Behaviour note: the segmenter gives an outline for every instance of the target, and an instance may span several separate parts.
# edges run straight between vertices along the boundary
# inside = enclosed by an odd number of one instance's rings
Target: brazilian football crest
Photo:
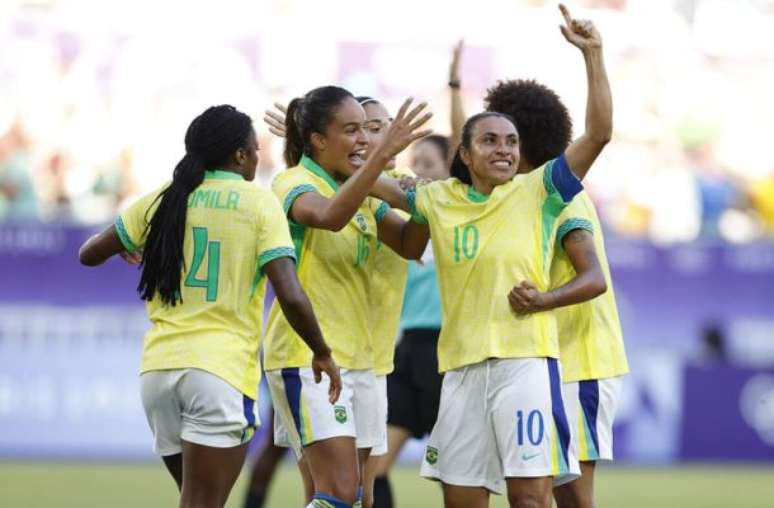
[[[335,419],[336,417],[337,422],[341,423],[345,423],[347,420],[347,412],[345,407],[343,406],[335,406],[334,409]]]
[[[434,465],[437,462],[438,458],[438,449],[430,446],[426,446],[426,452],[425,459],[430,465]]]

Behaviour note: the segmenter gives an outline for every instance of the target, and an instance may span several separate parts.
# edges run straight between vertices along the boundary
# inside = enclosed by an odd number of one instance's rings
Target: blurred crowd
[[[81,13],[72,1],[19,2],[0,18],[0,197],[0,222],[46,221],[95,224],[109,221],[126,201],[163,183],[182,154],[183,127],[204,105],[230,101],[259,120],[264,109],[323,82],[338,82],[358,94],[371,94],[395,105],[409,91],[427,100],[436,113],[434,129],[448,134],[449,103],[445,74],[454,40],[450,32],[426,30],[415,56],[405,49],[416,43],[391,40],[388,31],[352,29],[319,37],[319,54],[302,56],[304,49],[275,44],[282,21],[318,6],[304,0],[281,0],[263,10],[265,30],[243,25],[212,32],[195,44],[171,40],[165,30],[123,17],[122,11],[100,14],[111,22],[99,27],[76,19]],[[774,103],[768,96],[774,88],[774,1],[676,0],[666,2],[580,0],[600,26],[605,39],[616,110],[614,139],[587,184],[609,233],[667,244],[709,238],[741,243],[774,236],[774,162],[765,155]],[[513,43],[487,34],[486,28],[468,32],[462,80],[467,113],[478,112],[486,86],[501,78],[534,77],[555,88],[566,101],[574,118],[576,135],[582,132],[585,92],[581,59],[562,46],[557,33],[544,36],[550,58],[514,49]],[[267,185],[282,167],[281,140],[274,139],[262,125],[257,125],[262,149],[258,185]],[[546,19],[555,28],[553,2],[526,0],[514,3],[513,15],[535,20],[525,37],[542,37],[534,27]],[[292,69],[276,52],[310,60]],[[553,53],[568,65],[560,70]]]

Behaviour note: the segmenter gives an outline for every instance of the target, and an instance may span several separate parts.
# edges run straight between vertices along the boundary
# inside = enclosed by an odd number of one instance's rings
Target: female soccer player
[[[427,241],[414,242],[411,224],[405,222],[385,204],[368,196],[371,186],[393,157],[413,141],[430,133],[418,130],[430,117],[430,113],[420,116],[424,104],[409,111],[410,101],[404,103],[380,144],[370,150],[367,159],[368,139],[363,127],[366,118],[362,107],[347,90],[330,86],[316,89],[291,102],[287,109],[285,159],[290,168],[274,179],[273,190],[279,197],[290,220],[291,232],[299,258],[298,274],[320,316],[321,327],[330,339],[334,357],[342,367],[343,395],[334,408],[327,403],[323,390],[311,382],[306,353],[275,306],[270,310],[264,363],[277,413],[296,453],[302,455],[312,476],[315,491],[310,506],[350,506],[356,501],[362,470],[371,448],[381,443],[384,426],[377,411],[378,389],[374,372],[373,311],[369,288],[373,279],[376,241],[381,241],[406,258],[419,258]]]
[[[140,381],[143,404],[154,436],[154,450],[160,454],[181,491],[180,507],[223,507],[242,466],[248,442],[256,424],[255,401],[260,372],[256,363],[261,329],[261,305],[265,276],[271,281],[286,317],[311,351],[311,369],[319,383],[324,371],[329,400],[335,403],[341,389],[341,379],[317,323],[309,301],[298,282],[293,263],[295,253],[281,205],[271,193],[247,183],[255,177],[259,150],[250,117],[227,105],[210,107],[190,123],[185,138],[186,153],[175,168],[171,183],[137,201],[117,218],[115,225],[89,239],[80,249],[80,262],[91,267],[102,263],[113,255],[142,251],[142,273],[138,289],[153,325],[145,337]]]
[[[370,508],[373,503],[373,486],[377,468],[377,456],[383,456],[388,453],[388,441],[386,424],[388,415],[387,384],[386,376],[394,369],[395,340],[398,333],[400,317],[408,269],[408,261],[378,241],[374,251],[373,272],[369,290],[371,295],[376,297],[370,305],[375,314],[372,323],[374,370],[378,392],[378,416],[383,425],[381,443],[372,449],[365,467],[363,479],[363,507]],[[376,99],[366,96],[355,97],[365,112],[365,121],[363,126],[369,141],[369,151],[377,146],[383,141],[392,120],[385,106]],[[285,107],[275,103],[278,112],[268,110],[265,120],[274,134],[283,138],[286,134],[285,124],[287,111]],[[412,156],[417,146],[423,144],[430,145],[430,150],[421,150],[425,165],[433,164],[434,146],[440,136],[434,135],[418,140],[412,147]],[[417,176],[408,168],[397,168],[395,157],[385,166],[383,174],[398,179],[404,176],[411,177]],[[395,211],[401,218],[408,219],[409,215],[402,211]],[[364,156],[370,155],[367,150]],[[446,164],[442,160],[441,167]]]
[[[556,287],[565,283],[597,258],[608,289],[604,295],[584,303],[556,310],[562,368],[563,396],[573,436],[572,445],[579,460],[582,476],[577,480],[555,488],[554,495],[559,508],[594,506],[593,483],[596,460],[612,460],[612,427],[618,402],[622,376],[629,372],[601,226],[594,205],[586,192],[582,192],[564,211],[558,221],[557,249],[551,267],[551,286]],[[570,142],[572,124],[566,108],[553,91],[535,81],[519,80],[502,82],[490,89],[485,99],[485,109],[511,115],[519,127],[521,147],[520,173],[529,172],[562,153]],[[578,45],[602,44],[594,27],[589,27],[593,36],[591,41],[578,40]],[[585,58],[588,65],[593,58]]]
[[[375,186],[374,193],[397,207],[410,209],[414,221],[429,224],[438,271],[444,316],[439,348],[439,368],[445,372],[439,415],[427,448],[422,475],[442,480],[446,507],[487,507],[489,491],[501,492],[505,481],[511,506],[550,506],[552,477],[566,475],[573,461],[569,448],[569,432],[562,402],[558,362],[559,347],[553,314],[544,311],[593,298],[599,290],[571,283],[550,292],[548,275],[559,216],[569,201],[583,189],[579,183],[610,138],[612,130],[612,104],[601,52],[591,54],[590,98],[585,133],[560,156],[528,174],[516,175],[519,162],[519,137],[510,118],[494,111],[477,115],[466,122],[450,180],[428,184],[403,194],[386,179]],[[586,25],[570,19],[561,32],[573,43],[572,33],[586,40],[592,36]],[[512,311],[506,298],[515,286],[520,312]]]

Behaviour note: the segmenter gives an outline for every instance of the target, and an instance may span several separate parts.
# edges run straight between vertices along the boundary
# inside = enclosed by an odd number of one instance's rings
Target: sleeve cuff
[[[294,248],[290,247],[279,247],[267,250],[260,254],[258,261],[259,267],[263,268],[263,266],[269,262],[282,257],[289,257],[296,261],[296,253]]]
[[[120,241],[124,247],[128,252],[136,252],[140,248],[132,242],[130,237],[126,229],[122,219],[119,215],[115,221],[115,229],[118,237]]]
[[[578,229],[582,229],[588,231],[593,234],[594,230],[593,224],[589,220],[580,218],[572,218],[565,220],[559,227],[556,236],[560,246],[565,236],[572,231]]]
[[[568,203],[578,194],[583,190],[583,186],[581,182],[572,171],[568,164],[564,152],[560,157],[547,163],[544,173],[544,183],[546,190],[549,194],[559,194],[564,203]]]
[[[416,206],[416,189],[410,189],[406,194],[409,209],[412,219],[415,222],[419,224],[428,224],[427,218],[423,215],[419,211]]]
[[[374,214],[376,222],[379,223],[389,211],[390,207],[387,203],[382,201],[381,203]]]
[[[309,184],[301,184],[291,189],[289,193],[286,196],[283,203],[283,209],[285,214],[288,214],[292,205],[296,198],[302,194],[309,192],[317,192],[317,189],[313,186]]]

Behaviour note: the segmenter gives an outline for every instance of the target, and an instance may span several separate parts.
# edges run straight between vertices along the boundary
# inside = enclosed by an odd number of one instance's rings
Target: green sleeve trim
[[[416,189],[412,189],[406,192],[406,196],[410,213],[413,220],[418,224],[428,224],[427,218],[417,209],[416,204]]]
[[[374,215],[375,217],[376,222],[379,223],[390,210],[390,206],[385,202],[382,201],[380,205],[378,207]]]
[[[594,228],[592,222],[586,219],[580,218],[571,218],[564,221],[559,227],[557,231],[557,242],[561,245],[564,237],[573,230],[580,229],[588,231],[593,234],[594,232]]]
[[[140,248],[132,242],[130,237],[126,229],[122,219],[119,215],[115,222],[115,227],[118,237],[125,249],[129,252],[136,252]]]
[[[289,213],[290,209],[296,198],[302,194],[309,192],[317,192],[316,188],[310,184],[302,184],[293,188],[287,195],[284,200],[283,204],[283,208],[286,215]]]
[[[295,262],[296,258],[296,253],[294,247],[278,247],[267,250],[260,254],[258,261],[258,263],[261,268],[266,264],[271,261],[283,257],[291,257]]]

